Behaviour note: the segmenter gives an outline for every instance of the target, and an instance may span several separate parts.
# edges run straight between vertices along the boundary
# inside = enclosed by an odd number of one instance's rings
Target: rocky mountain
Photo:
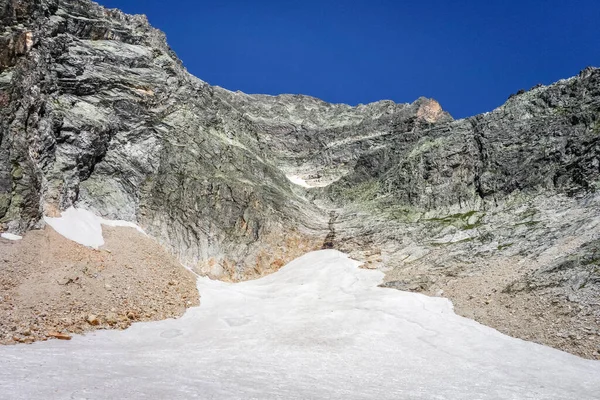
[[[167,44],[163,34],[150,26],[145,18],[107,9],[88,0],[0,0],[0,221],[2,229],[18,233],[43,226],[42,215],[53,215],[71,206],[83,207],[108,218],[134,221],[196,271],[223,279],[242,280],[273,272],[288,261],[314,248],[333,247],[347,251],[370,267],[387,271],[387,286],[448,296],[455,302],[458,311],[511,334],[558,347],[589,357],[600,356],[600,291],[598,186],[600,182],[600,69],[587,68],[574,78],[520,92],[491,113],[455,121],[435,100],[420,98],[410,105],[384,101],[353,107],[299,95],[250,95],[214,87],[189,74]]]

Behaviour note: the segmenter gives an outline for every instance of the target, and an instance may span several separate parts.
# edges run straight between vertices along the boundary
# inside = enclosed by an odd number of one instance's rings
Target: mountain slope
[[[589,357],[600,357],[600,270],[598,264],[598,206],[600,110],[600,69],[584,69],[579,76],[515,95],[495,111],[455,122],[435,100],[422,98],[409,105],[385,101],[353,107],[299,95],[249,95],[214,87],[190,75],[166,43],[164,35],[150,26],[145,18],[107,9],[87,0],[0,0],[0,222],[3,230],[19,233],[43,226],[42,215],[53,216],[71,206],[86,208],[106,218],[135,221],[188,265],[203,274],[223,279],[244,280],[273,272],[292,259],[311,250],[331,246],[348,252],[371,268],[385,269],[387,286],[450,296],[461,312],[511,334],[558,347]],[[531,298],[540,300],[531,311],[519,306]]]

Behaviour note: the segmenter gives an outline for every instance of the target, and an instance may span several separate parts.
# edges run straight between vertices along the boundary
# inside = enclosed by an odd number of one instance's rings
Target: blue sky
[[[465,117],[492,110],[521,88],[527,89],[538,83],[548,84],[560,79],[572,76],[588,65],[600,66],[600,0],[443,1],[439,0],[419,1],[379,0],[363,1],[301,0],[229,1],[99,0],[104,6],[120,8],[126,12],[146,14],[153,25],[166,32],[168,41],[190,72],[211,84],[249,93],[301,93],[318,97],[326,101],[356,104],[388,99],[398,102],[411,102],[420,96],[434,97],[455,117]]]

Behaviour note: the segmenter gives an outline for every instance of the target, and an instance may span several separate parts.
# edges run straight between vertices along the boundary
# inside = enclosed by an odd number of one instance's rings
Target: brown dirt
[[[45,230],[31,231],[20,241],[12,242],[0,238],[0,344],[29,343],[50,338],[67,339],[74,333],[78,334],[98,329],[124,329],[136,321],[148,321],[180,317],[187,307],[199,305],[195,276],[153,240],[131,228],[103,228],[106,244],[99,250],[90,249],[62,237],[48,226]]]

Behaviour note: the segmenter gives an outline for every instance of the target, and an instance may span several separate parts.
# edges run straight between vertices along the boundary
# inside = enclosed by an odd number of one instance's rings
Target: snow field
[[[359,269],[357,262],[334,250],[325,250],[307,254],[285,266],[277,273],[257,280],[234,284],[198,278],[201,306],[191,309],[180,319],[136,324],[126,331],[101,331],[84,336],[76,336],[70,342],[54,341],[0,348],[0,397],[8,399],[108,399],[115,398],[144,399],[433,399],[598,399],[600,391],[600,362],[585,360],[557,350],[506,336],[492,329],[454,314],[449,300],[377,287],[383,276],[381,272]]]

